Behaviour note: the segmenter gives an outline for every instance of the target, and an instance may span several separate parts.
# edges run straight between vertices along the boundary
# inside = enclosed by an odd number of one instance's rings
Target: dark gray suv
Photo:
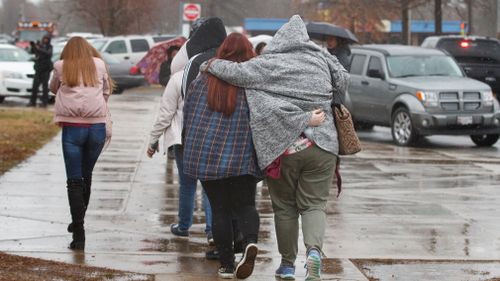
[[[451,135],[470,135],[473,142],[480,146],[491,146],[498,140],[500,129],[500,110],[498,102],[493,97],[491,89],[487,84],[466,77],[453,58],[441,50],[399,45],[366,45],[352,48],[351,69],[350,67],[351,81],[345,103],[351,111],[355,122],[369,126],[378,125],[391,127],[394,142],[399,145],[409,145],[421,136],[442,134]]]

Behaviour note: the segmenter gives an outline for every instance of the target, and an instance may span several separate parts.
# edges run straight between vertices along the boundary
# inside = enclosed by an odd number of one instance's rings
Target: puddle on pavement
[[[358,268],[370,281],[381,280],[393,280],[404,281],[427,280],[456,281],[456,280],[479,281],[500,281],[500,261],[479,261],[457,260],[397,260],[375,259],[353,259],[352,261]]]

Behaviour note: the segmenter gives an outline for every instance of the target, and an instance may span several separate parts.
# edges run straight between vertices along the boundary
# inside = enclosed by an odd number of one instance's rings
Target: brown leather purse
[[[332,106],[338,138],[339,148],[339,155],[352,155],[357,153],[362,150],[360,142],[354,127],[351,114],[345,106],[341,104],[333,104]]]

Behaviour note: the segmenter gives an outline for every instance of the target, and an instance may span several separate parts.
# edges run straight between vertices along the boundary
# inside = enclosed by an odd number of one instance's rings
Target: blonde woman
[[[50,83],[50,89],[56,96],[54,121],[62,128],[62,145],[67,178],[67,191],[72,221],[67,230],[73,233],[73,239],[68,248],[75,250],[85,250],[84,216],[90,199],[92,172],[95,164],[105,144],[106,132],[107,101],[112,89],[112,82],[108,74],[107,67],[97,51],[84,39],[80,37],[73,37],[68,42],[62,52],[60,60],[54,63],[54,70],[52,79]]]

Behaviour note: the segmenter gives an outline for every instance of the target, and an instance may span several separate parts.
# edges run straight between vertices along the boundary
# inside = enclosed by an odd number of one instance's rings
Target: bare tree
[[[435,34],[439,34],[438,35],[442,33],[442,0],[434,0],[434,9],[435,27]]]
[[[95,25],[103,35],[109,36],[122,34],[141,33],[151,32],[157,24],[155,23],[163,19],[161,6],[164,5],[164,1],[158,0],[67,0],[69,9],[82,18],[90,25]]]
[[[25,0],[2,0],[2,7],[3,11],[1,16],[0,23],[3,29],[8,33],[10,33],[16,29],[17,23],[18,21],[23,19],[28,20],[38,20],[38,12],[34,4]]]
[[[447,0],[446,5],[454,10],[458,14],[462,21],[467,22],[467,34],[469,35],[477,33],[477,28],[474,24],[478,21],[474,17],[475,14],[480,13],[489,9],[492,9],[490,1],[486,0]]]
[[[398,15],[397,13],[398,9],[390,5],[386,5],[387,0],[359,0],[355,1],[345,0],[337,0],[307,1],[296,0],[293,4],[294,9],[305,17],[310,20],[330,22],[348,28],[355,33],[362,43],[372,41],[382,37],[381,27],[383,19],[395,19]]]

